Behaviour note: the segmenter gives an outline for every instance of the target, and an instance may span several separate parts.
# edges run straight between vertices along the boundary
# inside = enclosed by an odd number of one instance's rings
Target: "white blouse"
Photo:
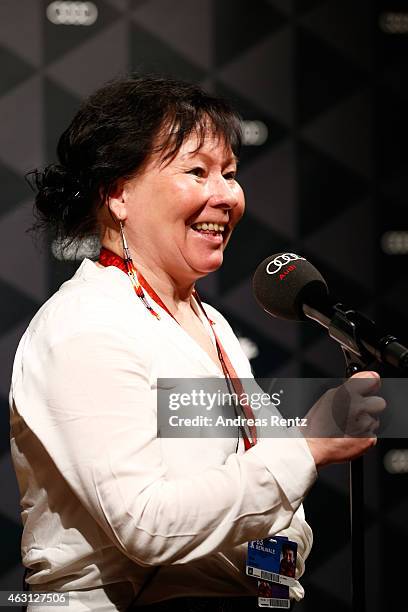
[[[29,571],[28,582],[33,590],[71,592],[70,612],[92,609],[123,610],[157,565],[161,567],[140,596],[140,605],[183,595],[204,596],[244,596],[256,593],[256,580],[245,576],[246,541],[282,532],[298,542],[297,578],[302,574],[312,541],[312,533],[304,518],[301,502],[316,477],[315,463],[304,439],[262,439],[248,452],[232,438],[190,439],[157,438],[156,397],[158,378],[223,377],[222,373],[204,350],[160,307],[161,321],[152,316],[136,296],[127,275],[115,267],[102,268],[86,259],[72,278],[44,304],[31,322],[18,347],[14,365],[10,396],[11,418],[11,451],[20,488],[23,524],[22,559]],[[239,377],[252,378],[250,365],[229,325],[213,307],[203,305]],[[304,597],[300,583],[290,593],[297,599]],[[203,324],[210,327],[201,312]]]

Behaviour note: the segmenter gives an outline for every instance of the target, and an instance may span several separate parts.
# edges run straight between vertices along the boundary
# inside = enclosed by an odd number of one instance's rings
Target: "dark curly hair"
[[[175,79],[154,75],[132,75],[109,82],[83,102],[71,123],[60,137],[57,149],[58,163],[28,173],[27,178],[36,192],[35,209],[37,220],[35,227],[51,229],[58,238],[76,240],[96,233],[98,229],[97,212],[119,179],[134,177],[153,152],[160,151],[164,161],[174,158],[184,141],[193,131],[197,133],[200,148],[208,128],[223,139],[238,158],[241,144],[241,121],[239,116],[224,99],[210,95],[197,86]]]

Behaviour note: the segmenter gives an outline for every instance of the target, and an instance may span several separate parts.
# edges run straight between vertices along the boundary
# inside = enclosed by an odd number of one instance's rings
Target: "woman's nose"
[[[239,195],[237,187],[237,184],[232,181],[225,179],[222,175],[212,181],[211,186],[210,204],[219,208],[228,209],[235,208],[239,202]]]

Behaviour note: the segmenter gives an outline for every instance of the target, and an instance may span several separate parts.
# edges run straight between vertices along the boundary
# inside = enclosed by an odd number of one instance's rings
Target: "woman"
[[[19,345],[14,367],[11,397],[12,452],[20,487],[24,530],[21,548],[31,590],[70,592],[70,610],[114,611],[147,606],[152,610],[228,609],[230,597],[234,607],[256,608],[256,581],[245,575],[246,541],[282,532],[298,543],[297,578],[301,575],[313,539],[304,517],[301,502],[316,477],[316,467],[360,454],[375,442],[371,439],[330,441],[296,439],[255,441],[255,432],[244,432],[236,439],[161,439],[157,438],[156,395],[158,378],[251,378],[250,366],[227,322],[214,308],[201,304],[193,288],[196,280],[220,268],[228,239],[244,211],[244,195],[235,178],[240,141],[240,119],[228,104],[189,84],[158,77],[134,76],[108,84],[85,102],[58,144],[59,163],[36,175],[36,204],[44,222],[62,238],[76,239],[99,232],[103,249],[98,263],[86,259],[75,274],[37,313]],[[290,592],[292,600],[302,599],[303,590],[299,583]]]

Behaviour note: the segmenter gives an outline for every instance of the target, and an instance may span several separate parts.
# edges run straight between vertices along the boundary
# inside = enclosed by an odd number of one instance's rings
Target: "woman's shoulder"
[[[113,368],[123,367],[123,363],[127,364],[125,369],[148,373],[152,370],[153,356],[155,347],[144,305],[140,306],[129,280],[122,271],[114,269],[96,269],[94,262],[89,261],[83,263],[71,279],[65,282],[59,289],[40,309],[33,318],[19,343],[14,362],[12,382],[14,390],[24,372],[25,380],[38,375],[45,384],[50,372],[59,368],[68,368],[70,360],[81,365],[84,373],[88,372],[90,367],[102,371],[102,364],[110,363]]]
[[[99,331],[127,331],[131,336],[133,328],[145,328],[145,322],[138,321],[145,318],[144,309],[140,307],[139,300],[135,299],[134,291],[128,278],[121,270],[112,267],[100,268],[90,260],[84,260],[72,278],[66,281],[43,305],[31,321],[28,330],[30,334],[48,334],[50,338],[58,339],[74,334]]]

